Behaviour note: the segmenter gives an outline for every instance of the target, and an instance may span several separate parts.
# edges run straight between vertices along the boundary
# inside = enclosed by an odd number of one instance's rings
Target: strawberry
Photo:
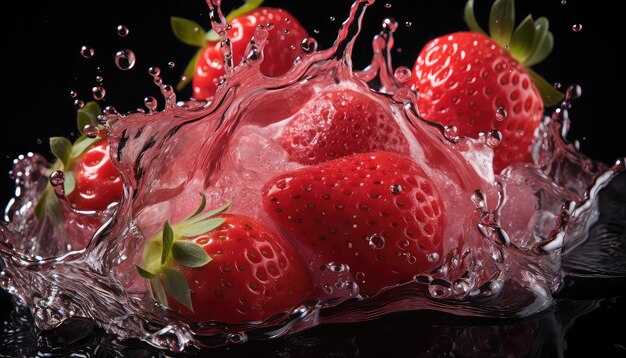
[[[289,13],[282,9],[265,7],[257,8],[263,1],[248,1],[240,8],[235,10],[226,18],[231,27],[228,33],[232,46],[233,64],[239,64],[257,26],[271,24],[264,50],[264,60],[260,67],[263,74],[273,77],[286,73],[291,67],[297,57],[303,54],[301,42],[308,37],[307,32],[297,20]],[[205,100],[213,96],[222,77],[225,73],[223,62],[224,58],[221,48],[221,40],[215,31],[204,32],[199,24],[189,20],[173,17],[171,23],[175,35],[183,42],[200,48],[185,70],[184,78],[178,85],[179,91],[192,79],[192,97],[198,100]]]
[[[442,255],[442,239],[445,223],[444,209],[442,200],[432,182],[417,163],[406,156],[388,152],[375,152],[358,154],[311,166],[277,176],[264,186],[262,194],[264,208],[271,218],[296,240],[313,250],[319,258],[328,262],[347,264],[361,288],[361,295],[370,296],[387,286],[411,279],[414,275],[430,269],[437,265]]]
[[[367,95],[348,89],[334,89],[323,93],[308,102],[294,116],[283,129],[280,139],[282,145],[287,151],[292,161],[311,165],[357,153],[363,153],[381,150],[408,154],[409,148],[408,143],[390,111]]]
[[[223,214],[230,204],[206,214],[199,215],[206,203],[203,195],[203,205],[187,219],[171,228],[166,221],[163,231],[146,244],[144,254],[144,268],[137,266],[140,276],[150,280],[152,292],[160,303],[176,312],[189,322],[217,321],[225,323],[245,323],[265,320],[277,314],[288,311],[304,301],[312,293],[312,284],[306,266],[293,247],[257,220],[236,214]]]
[[[494,169],[499,172],[511,163],[532,161],[531,150],[534,134],[544,115],[544,104],[551,106],[559,103],[563,96],[529,67],[545,59],[553,48],[553,37],[548,28],[548,20],[542,17],[534,21],[529,14],[514,31],[514,0],[496,0],[492,8],[490,22],[491,39],[479,26],[473,14],[473,0],[468,0],[465,11],[467,24],[473,32],[459,32],[439,37],[429,42],[421,51],[416,61],[410,84],[419,91],[416,107],[425,119],[456,127],[460,136],[478,137],[480,132],[499,130],[502,136],[501,142],[494,150]]]
[[[103,128],[96,123],[96,118],[101,112],[99,105],[95,102],[90,102],[78,111],[77,120],[79,131],[82,135],[73,143],[62,137],[54,137],[50,139],[51,150],[57,159],[50,171],[60,170],[64,172],[64,193],[73,209],[90,211],[106,209],[111,203],[121,200],[123,189],[123,183],[119,172],[110,159],[109,144],[104,136]],[[56,197],[50,184],[41,195],[36,208],[36,215],[41,221],[47,211],[52,211],[57,204]],[[93,133],[82,133],[86,129]]]

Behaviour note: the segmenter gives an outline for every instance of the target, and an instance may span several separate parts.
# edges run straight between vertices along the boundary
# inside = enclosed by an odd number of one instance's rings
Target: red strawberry
[[[381,288],[410,279],[416,274],[432,268],[438,263],[442,253],[442,239],[445,223],[443,203],[435,187],[419,165],[406,156],[387,152],[358,154],[298,170],[278,176],[266,184],[263,190],[263,206],[274,221],[280,225],[295,239],[314,250],[325,261],[347,264],[360,285],[362,294],[371,296],[377,293]]]
[[[457,128],[459,135],[477,137],[481,131],[500,130],[503,140],[495,149],[494,167],[497,172],[513,162],[531,162],[530,151],[536,129],[543,118],[544,104],[555,105],[562,99],[562,95],[529,68],[546,58],[553,48],[553,36],[548,30],[548,19],[540,18],[534,21],[529,15],[514,32],[514,5],[512,0],[495,0],[490,21],[493,40],[486,36],[473,17],[473,1],[469,0],[466,10],[466,21],[474,32],[459,32],[443,36],[430,41],[421,51],[416,61],[412,78],[410,82],[419,92],[417,107],[424,118]]]
[[[249,2],[240,9],[234,11],[227,18],[231,27],[228,33],[233,48],[233,62],[235,66],[241,62],[246,48],[254,33],[257,26],[261,25],[274,24],[269,30],[267,42],[264,48],[264,60],[260,67],[263,74],[274,77],[286,73],[292,66],[297,56],[303,55],[301,42],[308,37],[307,32],[297,20],[289,13],[282,9],[265,7],[254,9],[259,4],[253,4]],[[224,58],[222,53],[219,35],[212,31],[205,34],[197,23],[179,18],[172,18],[173,30],[180,40],[188,44],[195,45],[201,48],[184,73],[187,80],[181,82],[178,87],[180,89],[192,78],[192,97],[199,100],[205,100],[213,96],[221,77],[225,74],[223,63]]]
[[[335,90],[325,92],[308,102],[290,121],[283,129],[280,140],[284,148],[288,151],[291,160],[304,164],[316,164],[353,154],[382,150],[408,154],[409,148],[407,141],[389,109],[384,107],[369,96],[349,89]]]
[[[244,323],[264,320],[293,308],[304,301],[312,293],[312,283],[304,263],[294,248],[272,231],[254,219],[239,215],[221,214],[225,207],[212,213],[191,217],[171,229],[171,249],[165,254],[162,246],[168,235],[158,235],[147,244],[144,255],[145,270],[138,267],[140,274],[151,281],[152,290],[159,301],[181,315],[187,320],[195,322],[216,321],[227,323]],[[186,287],[186,292],[175,291],[181,284]],[[164,263],[160,258],[167,257]]]

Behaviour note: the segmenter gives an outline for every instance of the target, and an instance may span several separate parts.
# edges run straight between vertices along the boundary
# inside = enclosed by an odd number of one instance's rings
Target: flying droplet
[[[337,19],[335,17],[331,16],[329,18],[330,22],[333,22]]]
[[[392,4],[388,3],[386,3],[385,5],[385,9],[386,8],[388,9],[392,7]]]
[[[92,88],[92,92],[93,98],[97,100],[101,100],[105,98],[106,94],[106,89],[101,86],[96,86]]]
[[[148,69],[148,73],[153,77],[156,77],[160,75],[161,71],[159,67],[151,67]]]
[[[72,98],[76,98],[78,94],[77,93],[75,90],[70,90],[70,97]]]
[[[93,124],[88,124],[84,126],[83,130],[83,134],[89,138],[96,138],[99,134],[100,130],[99,130],[98,126],[97,126]]]
[[[78,110],[79,109],[83,108],[84,106],[84,101],[80,100],[81,99],[76,99],[73,104],[74,104],[74,108]]]
[[[496,110],[496,114],[495,117],[497,121],[502,121],[506,118],[508,114],[505,108],[504,107],[500,107]]]
[[[95,52],[93,48],[89,46],[83,45],[81,48],[80,52],[83,57],[86,58],[92,58]]]
[[[124,49],[119,51],[115,54],[115,63],[117,67],[121,70],[129,70],[133,68],[135,64],[136,60],[135,54],[132,50],[128,49]]]
[[[574,24],[572,27],[572,31],[576,32],[576,33],[581,31],[583,27],[583,25],[581,24]]]
[[[171,61],[169,62],[168,63],[168,67],[170,68],[174,68],[175,66],[175,62]]]
[[[152,96],[148,96],[144,98],[144,103],[147,108],[151,111],[155,111],[158,105],[158,101]]]
[[[566,101],[575,100],[581,97],[582,93],[582,87],[579,85],[575,84],[568,87],[566,91],[565,99]]]
[[[411,27],[412,26],[412,22],[408,21],[406,22],[405,23],[406,28],[407,27]]]
[[[124,37],[128,35],[129,33],[129,29],[127,26],[123,25],[118,25],[117,28],[117,32],[120,37]]]
[[[311,37],[307,37],[302,40],[301,45],[302,50],[306,53],[311,53],[316,51],[318,47],[318,45],[317,40]]]
[[[560,89],[562,86],[563,85],[559,82],[555,82],[553,85],[555,89]]]
[[[97,76],[96,77],[96,81],[100,83],[103,81],[103,77],[99,75]]]

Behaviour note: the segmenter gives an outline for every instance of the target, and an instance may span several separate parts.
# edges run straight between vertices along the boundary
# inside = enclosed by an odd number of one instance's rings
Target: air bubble
[[[384,248],[385,244],[385,240],[383,236],[379,234],[375,234],[368,238],[368,240],[369,246],[374,249],[380,249]]]
[[[503,107],[499,107],[496,111],[495,117],[497,121],[502,121],[506,118],[508,114],[505,108]]]
[[[92,58],[95,52],[93,48],[89,46],[83,45],[81,48],[80,52],[83,57],[86,58]]]
[[[405,83],[409,81],[411,77],[411,69],[405,66],[399,66],[394,72],[394,78],[400,83]]]
[[[135,55],[133,51],[129,49],[124,49],[117,52],[114,59],[117,68],[124,71],[132,69],[135,65],[136,59]]]
[[[96,86],[92,88],[92,94],[93,98],[97,100],[101,100],[105,98],[106,94],[106,89],[101,86]]]
[[[126,37],[129,33],[129,29],[127,26],[123,25],[118,25],[116,29],[117,30],[117,34],[121,37]]]
[[[348,266],[342,263],[331,262],[327,264],[326,263],[326,268],[333,272],[337,273],[341,273],[349,270]]]
[[[85,104],[83,100],[77,99],[73,102],[73,104],[75,109],[81,109],[83,108]]]
[[[160,75],[161,73],[161,71],[159,67],[151,67],[148,69],[148,73],[153,77],[156,77]]]
[[[435,252],[434,252],[427,255],[427,260],[430,262],[435,262],[439,260],[439,254]]]

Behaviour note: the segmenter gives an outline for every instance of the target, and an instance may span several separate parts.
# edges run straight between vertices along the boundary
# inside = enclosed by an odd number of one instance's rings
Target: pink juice
[[[34,205],[47,184],[48,163],[41,155],[28,155],[17,161],[12,171],[19,188],[7,211],[8,222],[0,224],[0,285],[32,310],[38,328],[52,329],[70,317],[87,317],[121,338],[139,338],[154,345],[176,351],[192,345],[219,345],[244,342],[252,337],[268,339],[307,329],[319,324],[365,320],[396,311],[429,309],[460,315],[488,317],[529,317],[553,306],[552,294],[558,290],[564,273],[560,259],[586,240],[589,228],[597,218],[597,192],[624,168],[623,158],[610,167],[590,160],[564,139],[569,120],[566,115],[571,96],[540,125],[533,147],[534,164],[515,163],[497,175],[492,168],[493,148],[500,143],[496,135],[488,134],[477,140],[458,136],[453,129],[421,118],[414,104],[416,94],[407,84],[405,68],[391,68],[389,54],[397,24],[388,20],[372,43],[375,55],[366,71],[352,68],[353,46],[369,1],[356,1],[332,48],[312,52],[297,59],[290,71],[280,77],[267,77],[260,72],[264,42],[270,29],[258,28],[242,63],[234,67],[209,103],[178,102],[171,85],[161,84],[165,110],[123,114],[110,110],[102,118],[111,147],[111,159],[124,178],[124,200],[101,212],[82,212],[72,209],[60,194],[62,226],[55,225],[49,218],[39,221],[34,217]],[[292,160],[280,141],[280,134],[306,103],[333,90],[350,90],[364,95],[389,112],[408,146],[408,155],[424,170],[440,194],[447,219],[443,234],[443,253],[429,253],[434,269],[416,270],[411,278],[385,288],[374,296],[363,297],[360,287],[368,277],[341,262],[329,261],[287,234],[270,217],[261,204],[261,189],[277,175],[307,166]],[[145,280],[138,275],[133,265],[142,263],[144,243],[163,229],[163,221],[177,223],[189,216],[199,204],[199,193],[206,194],[207,208],[216,208],[235,198],[227,213],[246,215],[265,223],[297,250],[308,269],[314,292],[297,306],[267,320],[236,325],[219,322],[186,323],[183,318],[156,303]],[[399,245],[397,255],[411,261],[409,253]],[[355,255],[374,255],[375,246],[371,252],[354,251]],[[54,187],[61,194],[62,181]]]

